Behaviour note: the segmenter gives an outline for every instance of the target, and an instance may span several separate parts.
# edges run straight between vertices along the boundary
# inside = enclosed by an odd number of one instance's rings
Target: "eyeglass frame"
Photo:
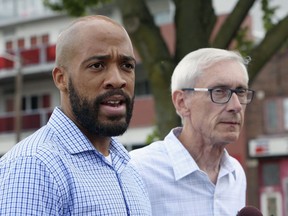
[[[210,94],[210,97],[212,102],[218,104],[225,104],[229,102],[231,98],[233,93],[235,93],[237,96],[240,103],[240,104],[245,105],[246,105],[252,102],[254,95],[255,91],[250,89],[242,88],[231,89],[226,87],[217,87],[213,88],[183,88],[180,90],[185,91],[198,91],[207,92],[207,90]],[[230,91],[230,95],[227,97],[227,101],[223,102],[217,102],[213,99],[212,92],[216,89],[225,89],[226,91],[228,90]],[[238,94],[240,90],[246,90],[248,95],[249,92],[251,92],[251,97],[249,102],[245,103],[241,102]],[[247,99],[247,95],[246,97]]]

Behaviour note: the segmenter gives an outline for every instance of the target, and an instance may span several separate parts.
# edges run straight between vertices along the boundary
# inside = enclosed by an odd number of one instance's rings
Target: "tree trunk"
[[[174,0],[176,8],[175,16],[176,38],[176,43],[175,62],[179,62],[185,55],[194,50],[205,47],[209,47],[209,38],[216,20],[211,0],[192,0]]]
[[[117,3],[122,13],[124,25],[128,32],[131,38],[133,43],[141,57],[141,59],[145,69],[147,70],[152,92],[155,100],[156,119],[161,139],[166,136],[169,131],[180,123],[179,118],[176,114],[171,98],[170,87],[170,80],[175,64],[174,60],[171,57],[168,49],[158,27],[155,23],[152,16],[143,0],[116,0]]]

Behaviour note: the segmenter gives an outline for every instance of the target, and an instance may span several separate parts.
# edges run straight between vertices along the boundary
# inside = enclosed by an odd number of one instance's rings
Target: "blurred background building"
[[[1,11],[0,16],[0,156],[4,154],[19,140],[25,138],[46,123],[55,106],[59,105],[60,100],[59,93],[52,80],[51,72],[54,66],[55,54],[55,44],[59,33],[64,28],[74,19],[65,14],[57,13],[45,8],[41,0],[0,0]],[[247,194],[248,204],[259,207],[264,214],[271,215],[288,216],[288,95],[288,49],[282,49],[267,64],[253,83],[251,88],[257,91],[253,103],[247,107],[246,122],[246,127],[238,143],[228,146],[229,153],[240,161],[247,173],[248,187]],[[153,133],[155,125],[154,101],[150,91],[147,73],[141,64],[141,60],[139,57],[136,70],[135,101],[133,117],[128,131],[122,136],[118,138],[129,150],[144,146],[148,136]],[[159,26],[169,48],[173,51],[174,35],[173,23],[174,9],[173,4],[168,0],[147,0],[149,8],[154,16],[156,22]],[[261,26],[260,8],[258,2],[254,7],[247,21],[251,29],[253,37],[257,40],[264,35]],[[230,1],[214,0],[215,8],[220,20],[230,12],[236,1]],[[119,10],[112,5],[108,5],[96,12],[105,15],[121,22],[121,15]],[[280,5],[279,16],[287,15],[288,10],[288,0],[278,0]]]
[[[58,90],[54,85],[51,74],[54,65],[55,53],[55,44],[59,33],[64,28],[74,19],[64,14],[55,13],[44,7],[41,0],[16,0],[12,1],[0,0],[0,8],[4,11],[0,15],[0,120],[0,155],[2,155],[9,149],[19,140],[29,135],[46,123],[54,107],[58,105],[60,100]],[[137,73],[136,78],[136,100],[134,114],[130,129],[125,135],[120,138],[129,150],[135,147],[144,145],[146,140],[147,136],[153,132],[154,124],[154,106],[147,79],[147,75],[139,63],[136,69]],[[114,7],[110,5],[100,10],[98,14],[103,14],[113,18],[121,22],[119,11]],[[169,6],[166,2],[160,10],[169,12]],[[19,97],[19,93],[21,94],[20,101],[20,113],[17,108]],[[22,67],[17,66],[20,62]]]

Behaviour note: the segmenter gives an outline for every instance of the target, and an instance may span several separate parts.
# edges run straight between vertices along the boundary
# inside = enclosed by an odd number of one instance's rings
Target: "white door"
[[[283,216],[282,207],[282,196],[280,192],[272,191],[268,191],[266,192],[262,192],[261,195],[260,199],[261,205],[261,211],[263,214],[263,216]]]

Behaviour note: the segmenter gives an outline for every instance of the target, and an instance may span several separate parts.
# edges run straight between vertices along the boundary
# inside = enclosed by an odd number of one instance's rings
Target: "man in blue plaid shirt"
[[[132,44],[127,33],[122,26],[105,16],[89,16],[78,19],[60,34],[56,47],[56,65],[52,73],[55,84],[60,91],[61,99],[61,106],[55,108],[49,121],[46,125],[30,136],[19,143],[1,158],[0,165],[0,215],[90,215],[142,215],[151,215],[150,203],[141,178],[129,162],[130,158],[124,147],[111,137],[121,135],[126,131],[132,114],[134,93],[135,69],[135,61]]]

